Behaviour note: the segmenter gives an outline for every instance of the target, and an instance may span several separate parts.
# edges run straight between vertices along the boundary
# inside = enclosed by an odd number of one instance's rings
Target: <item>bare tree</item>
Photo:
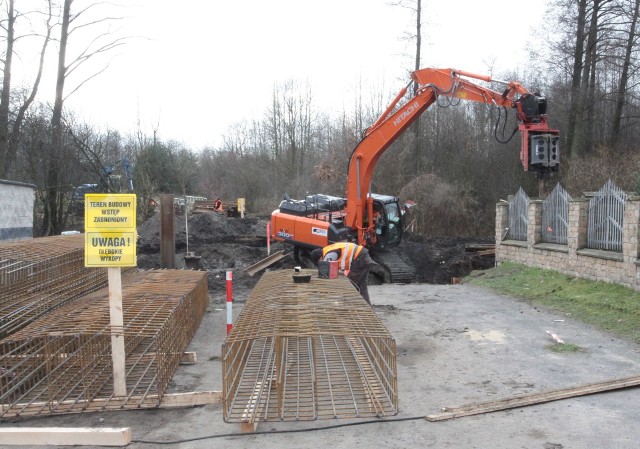
[[[306,159],[308,155],[313,153],[313,149],[315,134],[314,124],[316,116],[312,111],[312,99],[311,88],[307,85],[302,87],[296,82],[290,80],[282,85],[276,85],[274,89],[272,104],[265,121],[265,125],[269,131],[269,138],[273,151],[273,156],[279,171],[277,178],[288,184],[292,190],[290,194],[296,194],[300,191],[306,187],[298,184],[308,178],[310,163]]]
[[[196,155],[190,150],[184,147],[178,147],[175,153],[175,169],[177,181],[183,195],[187,195],[187,193],[194,193],[193,190],[195,187],[194,179],[198,172],[197,159]]]
[[[415,49],[413,65],[413,70],[420,70],[421,66],[422,34],[422,0],[399,0],[391,5],[402,7],[408,9],[412,14],[415,20],[415,28],[414,32],[408,34],[410,40],[415,42]],[[414,136],[410,139],[405,139],[412,147],[411,156],[411,164],[409,165],[411,173],[418,177],[424,170],[423,157],[424,150],[423,143],[421,118],[419,116],[410,127],[410,131]],[[414,97],[417,93],[419,88],[418,82],[414,82],[412,90]]]
[[[81,33],[86,30],[110,23],[118,18],[98,14],[93,16],[90,14],[100,3],[91,3],[73,14],[72,7],[74,0],[64,0],[62,7],[59,44],[55,99],[52,112],[51,125],[51,131],[50,162],[47,170],[46,183],[45,222],[43,228],[46,235],[58,234],[62,231],[64,211],[65,190],[60,182],[62,164],[64,127],[62,117],[64,101],[87,82],[106,70],[108,64],[86,76],[78,82],[70,93],[65,94],[65,86],[68,78],[89,60],[106,53],[124,44],[126,37],[113,37],[109,29],[100,31],[95,35],[71,58],[67,58],[68,46],[70,38],[74,33]]]
[[[16,157],[17,150],[21,135],[21,130],[27,110],[36,98],[44,67],[44,59],[49,42],[52,28],[52,6],[50,0],[46,2],[47,8],[46,12],[38,11],[33,11],[23,14],[15,9],[15,0],[6,0],[6,19],[0,21],[0,27],[5,33],[6,44],[4,58],[2,62],[2,71],[3,75],[2,90],[0,97],[0,178],[6,177]],[[29,92],[23,97],[13,120],[10,120],[10,109],[12,101],[12,81],[13,59],[16,49],[15,47],[19,39],[30,37],[29,34],[21,35],[16,35],[16,24],[19,19],[28,20],[30,15],[43,14],[45,18],[45,26],[43,35],[38,67],[35,78]]]
[[[611,146],[615,148],[619,144],[623,109],[624,106],[627,101],[627,95],[631,73],[632,63],[632,57],[637,44],[638,32],[638,22],[640,10],[640,0],[630,0],[628,11],[629,17],[626,42],[624,48],[624,56],[617,91],[615,95],[615,109],[612,122],[611,139]]]

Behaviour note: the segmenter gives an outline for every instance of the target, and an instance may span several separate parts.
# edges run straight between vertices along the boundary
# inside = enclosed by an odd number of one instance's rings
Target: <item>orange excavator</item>
[[[402,211],[398,197],[375,194],[369,191],[375,165],[382,154],[421,114],[441,97],[473,101],[515,110],[518,126],[521,136],[520,160],[525,171],[531,171],[540,178],[559,167],[559,132],[549,127],[546,114],[546,98],[538,93],[532,93],[516,81],[507,82],[495,80],[490,77],[453,69],[425,68],[412,73],[411,82],[403,88],[373,125],[366,130],[362,139],[353,151],[349,163],[345,199],[326,195],[309,195],[303,200],[291,200],[287,195],[271,216],[272,239],[294,245],[294,254],[297,261],[302,263],[310,250],[339,241],[353,241],[366,246],[375,252],[396,246],[401,242],[403,232]],[[478,84],[472,80],[505,84],[504,91],[498,92]],[[415,82],[418,87],[414,96],[400,105],[409,88]],[[402,273],[395,280],[404,281]],[[392,273],[387,281],[395,281]]]

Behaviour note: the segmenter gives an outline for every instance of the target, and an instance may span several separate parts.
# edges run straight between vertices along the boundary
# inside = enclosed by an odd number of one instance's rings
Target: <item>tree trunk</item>
[[[588,114],[587,114],[589,106],[588,100],[591,72],[595,67],[595,59],[596,55],[598,19],[600,0],[593,0],[593,5],[592,9],[584,61],[578,98],[575,114],[575,120],[572,124],[573,131],[572,138],[572,144],[570,148],[571,155],[573,156],[588,152],[588,148],[585,147],[585,137],[584,132]]]
[[[419,115],[412,125],[412,131],[414,135],[414,143],[413,141],[414,149],[414,164],[416,177],[421,174],[423,170],[422,157],[422,144],[421,121]],[[416,0],[416,48],[414,70],[418,71],[421,67],[421,0]],[[413,88],[413,94],[416,95],[418,90],[418,83],[415,81]]]
[[[5,178],[9,169],[9,113],[11,85],[11,76],[12,62],[14,50],[13,48],[15,40],[14,29],[15,21],[14,4],[14,0],[9,0],[7,5],[8,9],[8,13],[6,29],[7,30],[5,55],[3,69],[3,75],[2,91],[0,95],[0,178]]]
[[[567,131],[567,147],[569,150],[569,157],[573,156],[573,143],[574,139],[576,122],[583,120],[579,112],[579,106],[581,103],[580,96],[581,76],[583,67],[585,36],[587,0],[579,0],[576,29],[576,36],[574,54],[574,61],[572,73],[571,88],[571,99],[568,117],[568,121],[569,125]]]
[[[610,146],[615,149],[619,142],[622,116],[622,113],[625,102],[632,56],[636,34],[636,27],[638,22],[638,18],[640,10],[640,0],[635,0],[634,7],[629,28],[628,38],[626,44],[624,62],[623,60],[622,70],[617,91],[615,98],[615,107],[614,116],[612,122],[612,126]]]
[[[52,113],[51,126],[51,135],[50,162],[48,166],[46,180],[46,189],[45,220],[44,227],[45,235],[58,235],[62,231],[64,202],[63,188],[60,184],[60,172],[63,155],[63,135],[62,112],[64,100],[64,88],[66,77],[66,56],[70,19],[70,12],[72,0],[64,0],[58,59],[55,100]]]

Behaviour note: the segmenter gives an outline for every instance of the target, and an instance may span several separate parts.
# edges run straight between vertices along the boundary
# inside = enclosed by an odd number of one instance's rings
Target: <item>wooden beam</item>
[[[281,259],[289,255],[285,253],[283,249],[279,251],[274,253],[248,267],[244,271],[250,276],[252,276],[259,271],[263,269],[268,267]]]
[[[180,365],[189,365],[197,363],[197,356],[196,352],[184,352],[180,361]]]
[[[123,309],[122,300],[121,271],[120,267],[108,267],[108,274],[109,301],[110,315],[112,355],[114,394],[117,396],[126,396],[127,392],[126,383],[126,359],[123,326]]]
[[[49,427],[20,427],[18,428],[0,428],[0,445],[79,445],[102,446],[125,446],[131,443],[131,428],[71,428]]]
[[[90,401],[84,400],[73,400],[45,402],[39,402],[11,404],[0,404],[0,409],[5,411],[3,417],[45,415],[50,407],[56,413],[103,412],[101,411],[154,408],[170,408],[187,407],[219,403],[222,403],[222,391],[202,391],[196,392],[164,394],[158,406],[158,395],[123,397],[109,399],[99,398]]]
[[[242,422],[241,425],[241,432],[244,433],[253,433],[257,432],[258,422],[254,421],[255,422]]]
[[[439,421],[468,416],[521,407],[575,397],[608,391],[638,386],[640,385],[640,376],[635,376],[631,377],[583,385],[581,386],[538,393],[527,394],[499,400],[480,403],[470,404],[458,407],[447,407],[443,408],[443,413],[429,415],[424,418],[430,421]]]
[[[170,394],[165,394],[160,404],[161,409],[162,408],[187,407],[192,406],[204,405],[218,403],[222,402],[222,391],[203,391],[201,392],[176,393]]]

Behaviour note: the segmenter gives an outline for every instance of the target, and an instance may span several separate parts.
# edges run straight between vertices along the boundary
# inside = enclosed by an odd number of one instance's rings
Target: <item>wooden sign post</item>
[[[123,302],[121,279],[121,267],[136,266],[136,194],[86,194],[85,199],[85,267],[107,267],[108,271],[110,320],[114,387],[114,396],[127,396],[126,377],[126,353],[125,348]]]

